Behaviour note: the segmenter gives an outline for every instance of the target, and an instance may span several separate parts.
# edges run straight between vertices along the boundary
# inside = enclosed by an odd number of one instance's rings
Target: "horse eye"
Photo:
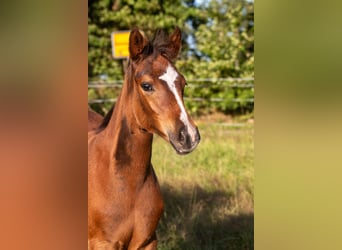
[[[153,91],[153,87],[152,84],[144,82],[141,84],[142,89],[147,92],[149,92]]]

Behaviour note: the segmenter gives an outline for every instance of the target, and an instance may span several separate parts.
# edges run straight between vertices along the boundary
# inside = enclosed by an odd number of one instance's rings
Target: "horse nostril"
[[[186,132],[184,128],[182,128],[179,134],[179,141],[182,145],[183,144],[186,142]]]

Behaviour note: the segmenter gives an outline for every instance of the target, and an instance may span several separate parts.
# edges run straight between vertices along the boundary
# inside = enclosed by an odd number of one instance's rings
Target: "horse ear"
[[[169,41],[170,39],[169,50],[170,48],[169,55],[170,53],[169,57],[173,60],[177,57],[181,47],[181,39],[182,41],[181,34],[182,34],[180,28],[178,27],[176,27],[174,31],[170,36]]]
[[[140,59],[139,58],[144,48],[148,43],[147,39],[139,32],[138,28],[134,28],[131,32],[130,34],[129,41],[129,48],[130,58],[134,60]]]

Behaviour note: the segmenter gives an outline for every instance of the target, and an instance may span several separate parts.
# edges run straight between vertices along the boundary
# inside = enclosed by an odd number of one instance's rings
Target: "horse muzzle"
[[[191,152],[196,148],[200,141],[200,134],[197,127],[193,128],[186,127],[182,127],[179,131],[179,132],[175,134],[173,133],[169,133],[169,137],[171,145],[172,145],[178,154],[183,155],[187,154]]]

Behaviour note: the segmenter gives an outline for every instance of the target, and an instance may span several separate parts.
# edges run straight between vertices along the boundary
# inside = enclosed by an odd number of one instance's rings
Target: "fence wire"
[[[203,88],[212,86],[211,84],[215,83],[221,86],[228,88],[235,88],[254,89],[254,77],[246,77],[244,78],[207,78],[193,79],[187,80],[187,88]],[[92,81],[88,82],[88,89],[93,89],[114,88],[121,88],[124,80],[116,80],[114,81]],[[217,102],[221,102],[225,100],[224,98],[212,98],[190,97],[185,97],[184,100],[191,101],[199,102],[204,101]],[[117,98],[103,98],[99,99],[89,99],[88,102],[90,104],[111,102],[112,103],[116,102]],[[234,98],[229,101],[239,103],[254,103],[254,98],[243,99],[239,98]],[[222,83],[234,83],[223,86]],[[202,84],[191,84],[193,83],[204,83]]]

